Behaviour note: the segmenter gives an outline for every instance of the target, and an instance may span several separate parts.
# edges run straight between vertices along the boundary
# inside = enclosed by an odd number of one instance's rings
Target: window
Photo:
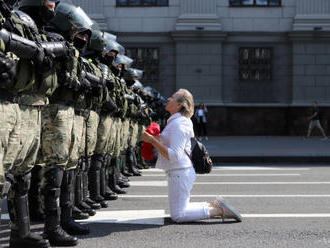
[[[116,6],[119,7],[140,7],[157,6],[168,6],[168,0],[117,0],[116,2]]]
[[[272,48],[239,48],[239,81],[270,81],[272,78]]]
[[[127,52],[127,56],[133,59],[134,59],[134,61],[132,67],[135,68],[139,69],[144,71],[143,75],[143,79],[141,80],[144,85],[153,85],[158,83],[159,79],[159,49],[157,48],[128,48],[126,50]]]
[[[275,6],[273,7],[280,6],[281,6],[281,0],[229,0],[230,2],[230,6],[233,7],[237,7],[235,6],[242,7],[270,7]]]

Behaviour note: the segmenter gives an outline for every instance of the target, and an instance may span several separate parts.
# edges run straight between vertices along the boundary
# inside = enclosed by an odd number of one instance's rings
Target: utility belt
[[[83,116],[84,117],[88,117],[89,115],[89,110],[85,109],[76,109],[75,107],[74,112],[75,110],[75,115]]]
[[[94,103],[90,109],[98,113],[102,112],[101,111],[101,107],[100,107],[96,105]]]
[[[49,97],[49,102],[52,104],[62,104],[62,105],[74,107],[75,103],[73,100],[65,100],[52,96]]]
[[[12,103],[17,103],[18,101],[18,100],[17,96],[16,96],[7,90],[5,89],[0,89],[0,100],[3,101],[8,101]]]

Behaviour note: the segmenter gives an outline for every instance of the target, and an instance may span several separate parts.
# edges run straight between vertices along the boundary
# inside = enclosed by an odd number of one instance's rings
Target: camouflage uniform
[[[47,67],[47,74],[42,74],[46,67],[40,66],[37,71],[36,65],[32,61],[25,59],[19,59],[17,65],[16,80],[14,88],[15,92],[19,94],[17,101],[19,104],[19,109],[16,104],[7,109],[12,111],[12,117],[16,116],[15,127],[9,138],[9,143],[5,144],[6,148],[4,158],[6,169],[14,176],[15,180],[8,194],[8,208],[11,221],[11,229],[10,246],[23,245],[37,247],[49,245],[48,241],[41,238],[30,233],[30,228],[28,204],[28,192],[30,185],[31,176],[30,172],[34,165],[40,144],[41,118],[41,110],[42,106],[48,103],[48,98],[57,87],[57,75],[51,67]],[[47,41],[47,36],[39,33],[35,25],[21,16],[25,13],[12,12],[11,21],[6,22],[5,28],[23,37],[36,42]],[[19,147],[17,147],[17,137],[20,141]],[[30,17],[26,15],[30,20]],[[8,111],[7,115],[10,115]]]

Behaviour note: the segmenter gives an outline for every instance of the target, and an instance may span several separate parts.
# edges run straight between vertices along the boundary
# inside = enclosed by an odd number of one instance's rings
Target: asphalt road
[[[261,165],[220,167],[215,169],[210,175],[199,175],[192,191],[192,202],[213,200],[216,195],[223,195],[227,201],[243,214],[243,223],[237,223],[230,221],[223,222],[219,219],[206,220],[195,223],[175,224],[167,216],[167,191],[165,174],[160,171],[152,169],[143,171],[144,176],[131,178],[131,186],[128,190],[128,194],[122,196],[116,201],[110,202],[110,207],[101,211],[88,222],[91,232],[88,236],[80,237],[79,247],[114,247],[118,248],[163,247],[199,247],[249,247],[253,248],[262,247],[288,247],[293,248],[314,247],[330,247],[330,166],[314,165],[269,165],[265,166]],[[8,247],[9,231],[8,223],[6,220],[0,229],[0,245]],[[32,224],[32,230],[42,232],[42,224]]]

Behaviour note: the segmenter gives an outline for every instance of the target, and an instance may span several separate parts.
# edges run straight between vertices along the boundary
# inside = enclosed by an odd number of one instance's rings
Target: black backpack
[[[195,171],[197,174],[201,174],[210,173],[212,169],[213,163],[209,155],[205,146],[199,141],[195,138],[194,137],[191,141],[192,147],[192,151],[190,157],[189,154],[185,151],[191,160],[193,164]]]

